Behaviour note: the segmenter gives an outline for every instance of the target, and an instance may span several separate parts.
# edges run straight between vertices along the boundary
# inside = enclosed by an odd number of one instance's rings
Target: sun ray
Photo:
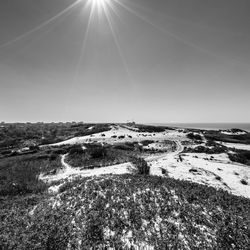
[[[123,64],[126,72],[129,79],[130,83],[133,83],[132,76],[129,70],[129,68],[125,58],[123,55],[123,53],[121,47],[120,47],[118,39],[112,24],[112,22],[110,18],[109,13],[107,9],[107,6],[103,5],[103,7],[104,13],[109,25],[113,38],[117,48],[119,54]]]
[[[88,38],[90,27],[90,26],[94,12],[94,5],[91,5],[90,15],[89,16],[86,30],[84,36],[82,45],[80,55],[78,62],[76,66],[75,75],[75,80],[76,82],[79,73],[80,67],[85,51]]]
[[[119,19],[121,22],[121,18],[119,14],[118,13],[118,12],[115,7],[112,3],[113,2],[108,1],[110,2],[107,2],[107,5]]]
[[[198,45],[186,40],[185,38],[175,33],[163,28],[158,26],[143,16],[138,13],[134,10],[129,7],[120,1],[118,0],[112,0],[116,3],[125,9],[130,13],[134,15],[138,18],[147,23],[156,29],[167,35],[168,35],[188,46],[193,48],[201,52],[217,58],[217,59],[221,59],[221,57],[214,53],[210,51],[199,46]]]
[[[52,22],[54,21],[71,10],[76,6],[82,2],[82,0],[76,0],[75,2],[51,18],[42,23],[34,28],[24,33],[9,41],[1,45],[0,44],[0,49],[4,48],[21,40],[27,37],[32,34],[48,25]]]

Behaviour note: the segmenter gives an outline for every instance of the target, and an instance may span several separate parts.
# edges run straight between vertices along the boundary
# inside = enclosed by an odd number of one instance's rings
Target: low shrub
[[[215,179],[219,181],[223,180],[222,179],[220,176],[216,176]]]
[[[145,140],[141,141],[141,143],[143,146],[147,146],[155,142],[156,141],[150,140]]]
[[[140,175],[149,175],[150,173],[150,168],[147,163],[143,158],[134,158],[132,161],[133,165],[137,168],[137,173]]]
[[[47,188],[45,183],[38,179],[38,175],[39,175],[42,163],[37,161],[25,161],[23,162],[19,162],[6,166],[6,169],[1,171],[0,175],[2,178],[0,185],[0,196],[15,195],[22,195],[32,193],[39,193],[44,192]]]
[[[73,145],[69,150],[69,155],[79,154],[83,154],[84,152],[84,151],[81,146],[82,145]]]
[[[242,179],[241,182],[243,185],[248,185],[248,182],[246,180]]]
[[[237,150],[236,148],[235,153],[231,154],[231,153],[227,155],[229,155],[229,159],[234,162],[236,162],[247,165],[250,165],[250,151],[242,150]]]
[[[201,135],[192,133],[188,133],[190,134],[187,134],[187,137],[192,140],[202,141],[202,139]]]
[[[103,157],[107,156],[107,151],[105,147],[95,147],[97,148],[93,148],[89,150],[90,152],[91,157],[95,159],[100,158],[105,158]]]
[[[217,145],[211,147],[210,145],[210,147],[202,146],[198,146],[194,148],[186,148],[185,146],[184,150],[187,154],[188,152],[191,153],[198,153],[215,154],[219,154],[224,153],[228,151],[227,147],[224,146],[219,144],[215,144]]]
[[[164,132],[166,129],[166,127],[158,126],[142,125],[137,125],[138,130],[139,128],[138,132],[142,132],[155,133]]]

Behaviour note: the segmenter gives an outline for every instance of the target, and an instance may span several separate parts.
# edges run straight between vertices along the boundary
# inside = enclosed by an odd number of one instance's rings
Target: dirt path
[[[180,154],[183,150],[184,148],[180,141],[178,140],[174,140],[174,143],[175,141],[177,147],[175,151],[171,152],[164,153],[160,155],[154,156],[150,156],[145,159],[148,163],[150,167],[150,173],[151,175],[155,175],[162,176],[162,168],[161,164],[157,164],[159,161],[159,163],[162,161],[167,161],[172,162],[174,158]]]
[[[159,155],[146,157],[145,161],[150,162],[155,161],[160,159],[172,156],[176,156],[182,152],[184,148],[180,141],[176,140],[173,141],[176,143],[177,149],[175,151],[171,152],[163,153]]]
[[[103,167],[92,169],[85,169],[81,170],[80,168],[74,168],[69,165],[65,160],[68,154],[65,154],[61,156],[61,163],[63,167],[64,168],[54,175],[45,175],[47,176],[42,175],[41,174],[39,178],[45,182],[50,183],[54,181],[64,180],[69,179],[73,179],[74,177],[81,176],[81,177],[96,176],[108,174],[125,174],[133,172],[134,168],[134,167],[130,162],[122,164],[113,165],[111,166]]]
[[[61,163],[63,168],[54,175],[41,175],[40,178],[42,180],[49,183],[55,181],[66,179],[72,176],[78,175],[80,171],[79,170],[78,168],[72,168],[65,160],[68,154],[63,154],[65,155],[61,155]]]

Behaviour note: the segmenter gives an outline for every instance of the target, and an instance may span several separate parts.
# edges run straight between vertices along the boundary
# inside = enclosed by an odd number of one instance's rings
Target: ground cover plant
[[[53,154],[47,154],[39,154],[22,156],[8,157],[10,158],[0,159],[0,196],[11,196],[28,194],[33,193],[40,193],[44,192],[47,188],[46,184],[39,179],[39,175],[42,173],[48,174],[50,173],[54,173],[62,167],[60,161],[59,155]]]
[[[127,150],[129,146],[130,150],[132,146],[127,143],[123,143],[125,144],[121,144],[113,146],[109,145],[102,146],[101,144],[85,144],[86,149],[82,151],[82,147],[79,145],[73,146],[69,151],[69,153],[66,158],[66,162],[73,167],[80,167],[83,169],[90,169],[98,167],[102,167],[129,162],[131,159],[137,155],[137,151]]]
[[[237,162],[242,164],[249,165],[250,167],[250,151],[244,150],[234,149],[234,152],[233,153],[229,153],[229,159],[234,162]]]
[[[224,134],[219,131],[204,131],[204,135],[207,140],[217,141],[233,143],[239,143],[250,144],[250,133],[242,134],[236,135],[238,134],[231,134],[233,135],[228,134]]]
[[[11,124],[7,123],[1,123],[0,132],[0,154],[8,150],[13,150],[25,147],[28,147],[36,145],[50,144],[55,143],[78,136],[90,135],[91,134],[98,133],[110,130],[110,124],[88,124],[82,123],[71,122],[67,123],[15,123]]]
[[[137,127],[135,128],[138,128],[138,132],[147,132],[151,133],[164,132],[167,128],[168,127],[161,126],[157,126],[143,125],[139,124],[135,126]]]
[[[214,143],[206,143],[205,147],[200,145],[195,147],[189,148],[191,147],[185,147],[184,152],[189,153],[200,153],[213,154],[217,154],[226,153],[228,152],[228,148],[227,147],[220,144]]]
[[[202,136],[199,134],[192,133],[188,133],[187,135],[187,139],[188,138],[192,140],[198,141],[202,141]]]
[[[250,200],[231,195],[226,192],[197,184],[172,179],[140,175],[124,175],[122,176],[108,176],[79,179],[68,183],[61,187],[60,194],[40,202],[34,207],[9,207],[5,210],[0,227],[0,242],[4,249],[133,249],[137,247],[148,249],[248,249],[250,242],[250,216],[249,212]]]

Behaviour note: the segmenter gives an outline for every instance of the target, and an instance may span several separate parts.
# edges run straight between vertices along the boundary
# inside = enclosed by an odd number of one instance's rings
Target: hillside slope
[[[117,176],[108,176],[83,178],[67,183],[60,188],[60,193],[47,199],[28,209],[16,208],[6,209],[0,228],[0,242],[4,249],[249,249],[250,239],[250,200],[231,195],[224,191],[189,182],[152,176],[125,175]]]

